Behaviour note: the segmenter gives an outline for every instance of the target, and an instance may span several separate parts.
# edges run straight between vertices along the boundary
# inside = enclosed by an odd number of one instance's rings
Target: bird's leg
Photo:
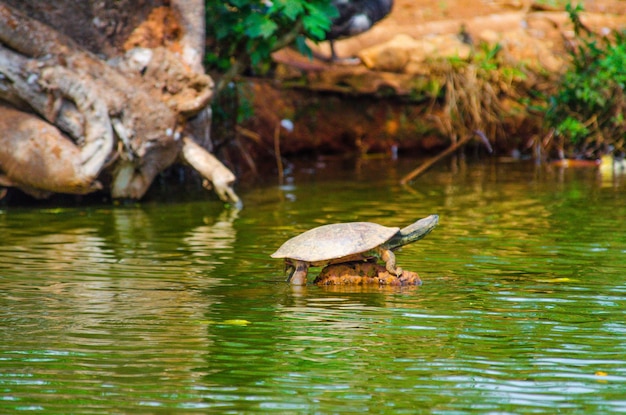
[[[394,253],[389,249],[378,247],[377,252],[379,256],[385,263],[385,267],[389,273],[398,277],[402,276],[402,269],[396,266],[396,259]]]
[[[292,262],[285,266],[292,270],[286,281],[289,282],[293,285],[306,285],[307,281],[308,263],[303,261],[296,261],[295,266]]]
[[[332,40],[329,41],[329,42],[331,53],[330,61],[333,62],[337,61],[338,59],[335,49],[334,41]]]
[[[337,54],[335,48],[335,44],[333,40],[329,40],[330,50],[331,50],[331,54],[330,58],[320,58],[326,61],[332,63],[343,65],[357,65],[361,63],[361,59],[357,57],[350,57],[340,58]]]

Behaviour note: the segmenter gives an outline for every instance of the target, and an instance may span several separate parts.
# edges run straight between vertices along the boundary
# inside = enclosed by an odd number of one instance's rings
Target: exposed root
[[[525,81],[529,74],[521,66],[509,67],[499,63],[494,56],[488,55],[481,60],[476,56],[469,62],[461,62],[442,59],[431,64],[433,76],[439,78],[442,85],[443,97],[443,107],[437,123],[444,134],[452,140],[453,144],[461,137],[472,135],[474,131],[481,131],[492,140],[506,139],[506,120],[510,120],[512,111],[518,110],[517,100],[523,96],[528,96],[521,91],[526,88]]]
[[[228,169],[214,156],[196,143],[190,137],[183,137],[183,145],[181,153],[181,158],[199,172],[206,180],[202,183],[206,188],[211,182],[219,198],[224,201],[233,203],[240,208],[241,201],[234,191],[232,186],[236,179],[233,173]]]
[[[208,188],[213,187],[221,199],[239,205],[240,201],[232,188],[235,177],[225,166],[190,138],[181,144],[181,134],[189,118],[202,114],[210,116],[209,104],[213,95],[213,82],[200,65],[202,55],[193,53],[193,49],[204,42],[203,10],[204,4],[199,0],[174,1],[173,6],[186,32],[182,41],[184,60],[171,49],[181,31],[174,23],[170,43],[158,44],[152,49],[139,48],[106,62],[78,45],[74,40],[0,2],[0,99],[20,108],[28,108],[49,122],[47,129],[42,126],[47,123],[31,114],[20,113],[14,116],[24,120],[31,130],[20,130],[20,126],[5,118],[6,127],[2,138],[5,148],[0,150],[0,172],[12,183],[34,195],[42,195],[49,192],[70,193],[85,193],[98,187],[96,180],[106,166],[111,165],[112,183],[111,193],[113,197],[138,199],[142,197],[156,176],[180,157],[201,173]],[[36,129],[46,131],[37,139]]]
[[[86,194],[101,189],[101,185],[95,178],[91,171],[86,171],[82,159],[81,149],[65,136],[56,128],[32,114],[22,112],[6,106],[0,106],[0,138],[0,171],[4,174],[4,179],[0,181],[0,185],[16,187],[33,196],[39,198],[45,197],[52,193]]]

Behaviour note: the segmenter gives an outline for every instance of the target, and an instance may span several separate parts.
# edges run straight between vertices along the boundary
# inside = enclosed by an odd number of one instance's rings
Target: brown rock
[[[314,280],[314,284],[323,286],[326,285],[371,285],[394,286],[418,286],[422,284],[421,280],[418,274],[410,271],[404,270],[400,278],[390,273],[382,265],[371,262],[354,262],[352,263],[345,263],[326,266],[321,272],[319,276]]]
[[[363,50],[358,55],[364,65],[371,69],[390,72],[402,72],[408,62],[413,51],[420,49],[420,42],[405,34],[399,34],[389,41]]]
[[[428,37],[423,39],[417,40],[406,34],[399,34],[389,41],[363,50],[358,55],[364,64],[370,69],[378,71],[416,73],[422,73],[415,70],[416,64],[420,64],[429,58],[450,57],[467,58],[471,52],[470,46],[462,42],[456,35],[452,34]]]
[[[551,48],[553,46],[549,40],[541,39],[530,35],[528,31],[523,29],[517,29],[505,32],[496,32],[487,28],[479,34],[478,39],[492,46],[499,44],[504,52],[511,61],[524,63],[528,68],[539,71],[544,70],[551,72],[558,73],[564,68],[565,64],[564,57],[554,54]],[[542,32],[537,30],[532,33],[542,34]]]

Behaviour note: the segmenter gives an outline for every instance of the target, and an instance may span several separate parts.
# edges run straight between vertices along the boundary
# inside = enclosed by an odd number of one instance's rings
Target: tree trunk
[[[86,193],[102,187],[97,180],[101,175],[111,175],[110,190],[114,197],[139,199],[143,196],[157,174],[177,160],[187,162],[212,184],[221,200],[239,204],[239,199],[232,188],[235,176],[213,156],[194,142],[193,134],[207,136],[213,83],[202,69],[202,47],[204,36],[204,5],[202,0],[172,1],[172,8],[154,7],[143,22],[125,37],[119,34],[129,32],[120,25],[110,38],[81,45],[67,35],[74,27],[81,40],[97,38],[84,32],[95,25],[108,27],[106,2],[62,0],[49,8],[63,6],[65,22],[86,13],[89,21],[73,21],[72,27],[59,23],[58,13],[40,14],[40,19],[49,18],[46,23],[32,18],[9,5],[10,1],[0,2],[0,99],[22,112],[0,107],[0,125],[5,127],[0,143],[7,145],[0,153],[0,185],[12,185],[39,196],[52,192],[69,193]],[[18,3],[19,8],[28,12],[30,3],[42,4],[34,0]],[[191,118],[206,120],[193,128],[187,128]],[[37,168],[37,159],[44,159],[45,169]],[[85,11],[85,3],[91,6],[92,17]],[[129,6],[117,18],[133,11]],[[100,54],[107,52],[111,55],[105,61]],[[47,24],[61,24],[58,31]],[[48,148],[65,149],[56,154]],[[129,50],[123,53],[122,44]]]

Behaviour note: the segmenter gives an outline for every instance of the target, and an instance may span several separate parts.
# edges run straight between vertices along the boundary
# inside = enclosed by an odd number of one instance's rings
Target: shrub
[[[553,129],[554,133],[565,141],[565,145],[570,150],[583,155],[597,157],[612,147],[622,151],[626,128],[623,115],[625,105],[624,88],[626,84],[626,33],[614,32],[607,36],[596,35],[583,25],[580,19],[581,6],[573,7],[568,5],[567,10],[574,25],[577,46],[570,51],[572,66],[562,77],[556,93],[549,98],[545,116],[546,125]]]
[[[327,0],[207,0],[207,34],[208,42],[206,63],[210,70],[222,73],[239,73],[249,65],[259,68],[268,63],[272,52],[294,42],[302,52],[311,54],[305,42],[305,37],[317,41],[324,40],[331,24],[331,19],[337,15],[337,9]]]

